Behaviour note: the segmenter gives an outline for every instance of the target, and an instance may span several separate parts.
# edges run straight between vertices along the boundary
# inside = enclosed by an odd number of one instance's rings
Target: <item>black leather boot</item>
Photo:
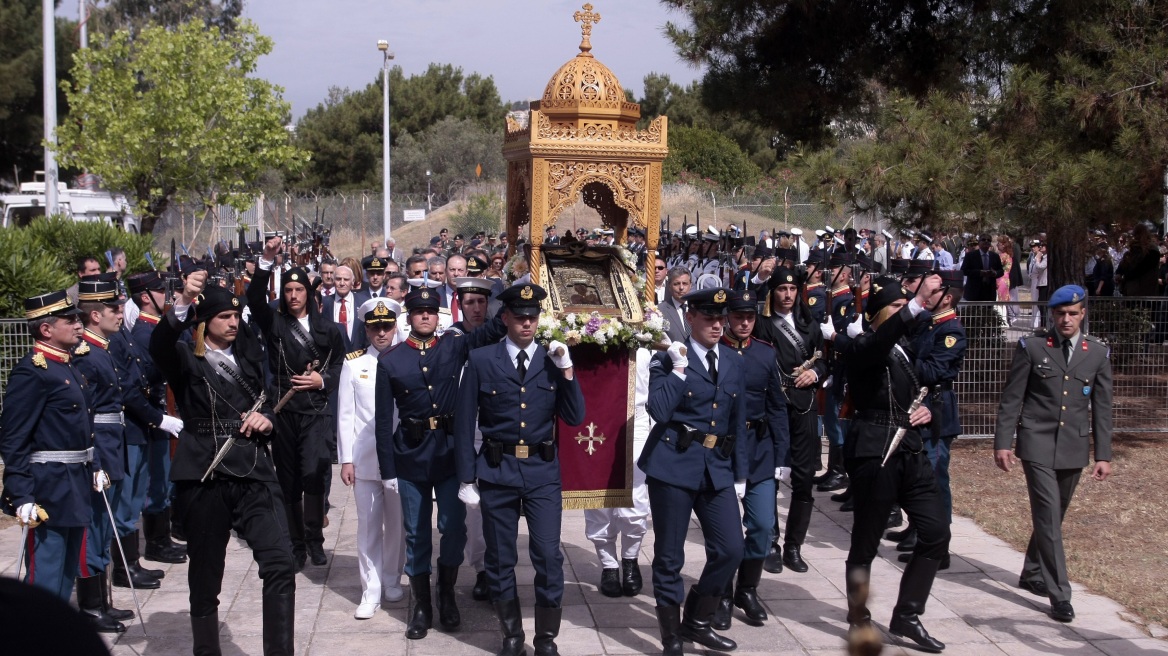
[[[143,531],[146,539],[146,546],[144,558],[151,561],[175,564],[186,562],[186,547],[170,541],[170,528],[169,509],[159,513],[142,514]]]
[[[187,539],[182,523],[181,518],[174,510],[173,505],[170,509],[169,522],[170,520],[170,535],[174,540],[178,540],[186,543]]]
[[[799,573],[806,573],[809,568],[801,556],[801,547],[804,542],[814,508],[814,501],[792,501],[788,516],[783,558],[784,565],[793,571]]]
[[[866,605],[869,589],[870,570],[867,566],[846,565],[846,585],[848,608],[847,620],[849,624],[848,637],[849,653],[880,653],[882,639],[878,630],[872,625],[870,612]]]
[[[476,580],[472,592],[472,598],[476,601],[486,601],[489,597],[489,584],[485,571],[481,571],[476,574]]]
[[[711,623],[712,628],[721,631],[727,630],[732,627],[733,607],[733,597],[732,590],[733,586],[731,582],[728,591],[718,598],[718,602],[715,608]]]
[[[413,605],[406,633],[406,638],[414,640],[425,638],[429,630],[432,626],[433,614],[430,585],[430,573],[409,577]]]
[[[193,651],[194,656],[221,656],[221,651],[219,639],[219,628],[218,613],[216,612],[204,617],[191,616]]]
[[[461,622],[460,613],[456,603],[455,586],[457,580],[458,566],[453,567],[438,565],[438,592],[437,607],[440,625],[447,631],[453,631],[459,629]]]
[[[560,628],[562,613],[562,608],[547,608],[536,605],[535,610],[535,636],[533,642],[535,656],[558,656],[559,652],[554,641],[558,635]]]
[[[521,609],[517,597],[503,601],[495,601],[493,605],[500,623],[503,639],[501,649],[497,652],[497,656],[525,656],[524,640],[525,636],[523,629]]]
[[[692,586],[686,598],[684,617],[680,627],[679,633],[682,639],[694,642],[710,649],[725,652],[733,651],[737,646],[736,642],[718,634],[714,631],[711,621],[720,600],[719,596],[700,597]]]
[[[638,559],[621,559],[622,571],[622,591],[625,596],[636,596],[643,589],[643,581]]]
[[[314,566],[323,566],[329,563],[325,554],[323,546],[324,541],[323,534],[325,511],[325,497],[321,495],[313,495],[305,494],[303,502],[304,506],[303,512],[304,522],[304,537],[308,558]]]
[[[100,633],[123,633],[126,629],[122,623],[112,618],[104,611],[103,596],[101,588],[102,582],[100,576],[95,575],[90,577],[78,578],[76,587],[79,610],[87,619],[94,630]]]
[[[840,490],[848,486],[848,480],[843,468],[842,453],[842,447],[834,445],[829,445],[829,465],[827,477],[822,480],[817,484],[816,489],[821,492]]]
[[[664,656],[683,656],[684,652],[680,634],[681,610],[679,606],[657,606],[656,611],[662,643]]]
[[[850,486],[841,492],[834,494],[832,494],[829,498],[831,501],[841,503],[846,502],[852,499],[852,493]]]
[[[915,533],[915,529],[910,522],[901,530],[895,530],[889,531],[884,535],[884,539],[898,543],[907,538],[911,533]]]
[[[763,562],[763,567],[765,571],[773,574],[777,574],[783,572],[783,551],[781,546],[777,540],[772,542],[768,553]]]
[[[162,570],[147,570],[141,567],[138,561],[138,538],[137,531],[111,541],[111,558],[113,565],[113,572],[111,579],[114,586],[128,588],[132,582],[134,589],[158,589],[160,585],[159,577],[151,575],[152,571],[164,576]]]
[[[262,603],[263,629],[263,646],[264,656],[294,656],[294,617],[295,593],[288,594],[264,594]]]
[[[918,543],[918,536],[916,530],[910,528],[908,535],[897,544],[896,549],[899,552],[912,552],[916,547]]]
[[[885,529],[891,529],[899,527],[904,524],[904,518],[899,506],[894,506],[890,511],[886,523]]]
[[[599,590],[603,596],[614,598],[623,596],[621,583],[620,572],[619,568],[603,568],[601,578]]]
[[[748,621],[760,625],[768,619],[767,613],[758,598],[757,587],[761,579],[763,560],[759,559],[744,559],[740,565],[738,572],[736,589],[734,597],[734,605],[743,611]]]
[[[889,624],[889,632],[894,635],[912,640],[921,650],[933,653],[940,653],[946,645],[930,636],[919,620],[919,616],[924,613],[926,604],[940,561],[917,555],[909,561],[902,577],[897,604],[894,608],[892,618]]]
[[[114,608],[112,605],[112,597],[109,585],[110,581],[107,572],[103,570],[98,572],[103,599],[103,609],[105,613],[115,620],[122,621],[133,619],[136,615],[133,611]]]
[[[305,541],[303,502],[299,501],[294,503],[285,503],[285,509],[294,563],[294,571],[298,573],[302,571],[307,561],[307,549]]]

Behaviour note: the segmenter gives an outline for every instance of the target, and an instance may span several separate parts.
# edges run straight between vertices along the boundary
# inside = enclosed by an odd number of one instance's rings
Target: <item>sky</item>
[[[376,46],[378,39],[388,39],[394,60],[407,76],[424,72],[430,63],[452,64],[469,73],[493,76],[503,101],[538,99],[555,70],[579,52],[580,26],[572,17],[585,0],[246,0],[244,15],[275,41],[273,53],[259,61],[257,75],[283,87],[295,120],[324,100],[331,86],[360,90],[378,76],[383,60]],[[592,32],[593,54],[616,74],[623,86],[640,98],[643,77],[650,72],[667,73],[674,82],[686,84],[700,77],[701,71],[681,62],[662,31],[667,21],[686,22],[683,13],[670,11],[656,0],[593,0],[593,11],[602,15]],[[76,1],[64,0],[57,12],[74,19],[78,10]]]

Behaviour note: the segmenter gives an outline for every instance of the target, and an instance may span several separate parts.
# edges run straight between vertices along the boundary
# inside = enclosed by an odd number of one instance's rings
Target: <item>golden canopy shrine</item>
[[[660,230],[662,163],[667,155],[667,118],[661,115],[639,130],[640,105],[628,102],[616,76],[591,53],[590,32],[601,16],[587,3],[573,15],[583,31],[578,54],[554,72],[540,100],[531,102],[526,126],[508,116],[503,149],[508,165],[506,226],[510,244],[516,244],[521,230],[527,228],[527,262],[533,279],[550,292],[543,313],[558,318],[574,312],[618,317],[623,322],[636,324],[645,317],[633,280],[637,274],[622,260],[620,250],[627,241],[628,229],[636,227],[646,232],[649,263],[655,254]],[[632,350],[621,348],[605,350],[595,344],[583,343],[571,346],[575,370],[586,399],[586,417],[581,428],[560,424],[558,436],[565,509],[632,507],[636,359]],[[587,247],[584,242],[544,245],[545,230],[579,200],[598,212],[605,227],[614,230],[618,248]]]

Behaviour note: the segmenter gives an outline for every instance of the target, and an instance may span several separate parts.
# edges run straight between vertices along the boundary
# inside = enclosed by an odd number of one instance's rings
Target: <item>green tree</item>
[[[0,0],[0,183],[7,181],[14,185],[21,181],[31,180],[33,171],[43,169],[43,97],[42,72],[43,62],[41,4],[38,0]],[[76,46],[76,22],[56,19],[56,58],[58,79],[70,80],[70,65]],[[57,91],[58,119],[63,120],[68,114],[68,104],[63,91]]]
[[[696,127],[670,126],[668,137],[669,154],[663,165],[663,175],[666,181],[675,181],[683,171],[712,180],[726,188],[751,184],[757,181],[760,174],[759,170],[732,139],[712,129]]]
[[[94,33],[110,36],[117,30],[127,30],[134,35],[151,26],[174,28],[193,20],[201,21],[209,28],[222,32],[229,32],[234,29],[237,19],[242,15],[244,0],[109,0],[105,5],[92,7],[89,24]]]
[[[151,232],[155,222],[178,194],[185,193],[246,208],[257,177],[270,167],[296,168],[306,155],[292,145],[284,125],[290,112],[279,87],[253,76],[258,58],[271,52],[272,42],[247,21],[242,22],[228,35],[197,21],[190,21],[173,30],[147,26],[134,37],[122,29],[103,43],[76,54],[72,83],[63,85],[72,108],[72,119],[59,127],[60,157],[64,164],[82,167],[101,176],[108,188],[129,190],[135,196],[142,215],[144,232]]]
[[[473,235],[479,232],[494,233],[499,231],[502,225],[504,208],[502,199],[492,194],[479,194],[472,196],[469,200],[451,219],[451,229],[454,234]]]
[[[498,127],[491,132],[474,120],[446,117],[417,135],[406,133],[400,137],[391,160],[393,189],[405,192],[424,192],[427,187],[426,170],[431,171],[430,184],[434,194],[451,194],[460,187],[477,180],[503,179],[506,174],[506,163],[502,154],[502,131]],[[483,166],[481,178],[475,174],[479,165]]]

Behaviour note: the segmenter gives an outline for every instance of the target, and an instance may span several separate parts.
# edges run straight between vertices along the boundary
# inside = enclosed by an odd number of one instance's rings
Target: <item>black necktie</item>
[[[517,369],[521,382],[525,377],[527,369],[526,362],[528,357],[526,351],[520,351],[517,355]]]
[[[983,270],[989,270],[990,268],[988,253],[983,251],[982,255],[983,263]]]
[[[1069,361],[1071,353],[1071,339],[1063,339],[1063,350],[1064,364],[1069,364]]]
[[[718,379],[718,373],[716,365],[717,361],[717,357],[712,349],[707,351],[706,358],[708,365],[708,371],[714,384],[717,385]]]

